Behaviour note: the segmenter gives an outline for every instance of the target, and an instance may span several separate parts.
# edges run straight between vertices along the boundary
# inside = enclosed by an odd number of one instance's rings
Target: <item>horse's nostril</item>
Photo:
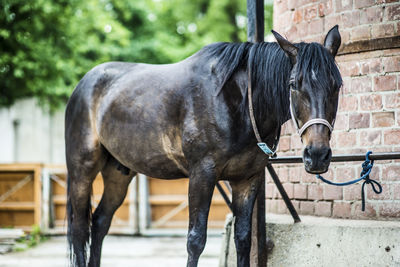
[[[332,152],[330,148],[329,148],[324,159],[326,161],[330,161],[332,154]]]

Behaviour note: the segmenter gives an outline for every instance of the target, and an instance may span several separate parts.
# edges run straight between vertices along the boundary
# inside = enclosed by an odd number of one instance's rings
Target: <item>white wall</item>
[[[26,162],[61,164],[65,164],[64,133],[64,107],[51,115],[43,108],[37,105],[37,101],[33,99],[27,99],[19,101],[9,108],[0,108],[0,163]]]

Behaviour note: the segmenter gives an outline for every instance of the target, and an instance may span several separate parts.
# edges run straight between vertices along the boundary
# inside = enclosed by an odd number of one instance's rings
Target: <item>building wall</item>
[[[342,45],[336,60],[344,81],[340,96],[338,113],[331,143],[333,154],[346,154],[365,153],[369,150],[376,152],[400,151],[400,49],[397,41],[400,34],[400,2],[386,0],[316,0],[312,1],[300,0],[274,0],[274,29],[294,42],[307,41],[314,41],[322,43],[325,35],[332,26],[338,24],[342,39]],[[337,187],[321,183],[312,175],[305,173],[303,165],[275,166],[277,172],[289,195],[300,214],[345,218],[385,219],[400,218],[400,161],[376,161],[370,178],[381,181],[384,193],[376,195],[367,184],[367,197],[366,212],[361,212],[361,184],[343,187]],[[302,144],[290,120],[283,126],[278,155],[302,155]],[[344,164],[332,163],[329,172],[323,176],[338,183],[359,177],[361,170],[361,162]],[[286,207],[267,173],[266,195],[267,199],[267,212],[278,213],[287,213]]]
[[[25,99],[16,102],[11,108],[0,108],[0,163],[12,163],[17,162],[28,163],[40,163],[65,164],[64,125],[64,110],[61,109],[53,114],[49,114],[44,108],[40,107],[34,99]]]

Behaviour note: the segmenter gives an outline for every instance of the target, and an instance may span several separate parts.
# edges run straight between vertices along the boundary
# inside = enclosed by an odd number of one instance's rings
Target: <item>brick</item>
[[[264,187],[266,188],[266,192],[265,194],[266,198],[273,198],[273,196],[275,185],[273,184],[268,184]]]
[[[353,93],[357,93],[368,92],[372,91],[371,77],[360,77],[362,78],[357,78],[351,79],[351,92]]]
[[[361,202],[357,202],[359,203],[355,203],[354,208],[354,213],[353,217],[363,219],[372,218],[376,218],[377,214],[376,205],[374,205],[370,203],[365,203],[365,211],[362,211],[362,206]]]
[[[400,200],[400,184],[393,184],[391,185],[393,189],[393,198],[391,199]]]
[[[400,56],[395,56],[391,57],[386,57],[382,59],[382,64],[385,72],[396,72],[400,71]]]
[[[357,9],[356,11],[342,13],[341,16],[341,24],[342,28],[350,28],[359,25],[360,13]]]
[[[382,22],[383,18],[383,7],[379,6],[374,6],[362,10],[360,17],[360,25],[367,24],[371,24],[375,23]]]
[[[396,4],[396,5],[387,6],[386,9],[386,15],[385,20],[388,21],[396,21],[400,20],[400,4]]]
[[[380,76],[374,77],[374,91],[381,91],[396,90],[396,76],[394,75],[388,75],[384,76]]]
[[[293,195],[295,199],[307,199],[307,185],[299,184],[295,184],[294,187],[294,195]]]
[[[278,200],[277,205],[277,213],[281,214],[285,214],[289,212],[288,211],[286,205],[283,200]]]
[[[365,186],[365,190],[367,198],[367,199],[380,200],[391,200],[391,190],[390,185],[386,184],[381,184],[382,188],[382,192],[380,194],[376,194],[372,189],[371,186]]]
[[[338,12],[348,10],[352,10],[353,2],[352,0],[337,0],[335,1],[334,1],[336,5],[335,8],[336,6],[336,12]]]
[[[279,148],[277,148],[281,151],[288,151],[290,148],[290,137],[288,136],[283,136],[285,137],[281,137],[279,141]]]
[[[268,201],[268,200],[266,201],[267,211],[273,213],[277,213],[278,207],[278,201],[276,200],[270,200]]]
[[[303,166],[303,169],[301,175],[301,182],[304,183],[312,183],[316,182],[316,178],[315,175],[310,174],[305,171]]]
[[[357,0],[355,1],[354,2],[354,7],[359,9],[361,8],[368,7],[374,5],[375,1],[373,0]]]
[[[291,149],[300,149],[304,146],[303,145],[301,141],[301,138],[300,137],[296,135],[292,135],[291,138]]]
[[[395,116],[394,112],[375,112],[377,113],[372,113],[372,127],[391,127],[395,125]]]
[[[304,22],[299,23],[297,26],[298,31],[298,35],[302,37],[303,39],[304,37],[309,35],[308,30],[308,23],[303,21]]]
[[[334,10],[333,9],[332,0],[327,0],[325,1],[319,1],[322,2],[318,4],[318,16],[321,17],[323,17],[332,14]],[[326,30],[328,30],[327,28]]]
[[[314,214],[314,210],[315,204],[314,202],[304,201],[300,201],[300,213],[304,215],[312,215]]]
[[[304,18],[306,21],[310,21],[315,18],[317,17],[317,13],[318,7],[317,5],[311,5],[313,6],[309,6],[305,8],[304,13]]]
[[[349,218],[351,215],[351,207],[350,203],[340,202],[334,202],[333,205],[333,217],[344,218]]]
[[[338,187],[331,185],[324,185],[323,192],[323,196],[324,200],[342,200],[343,196],[342,187]]]
[[[301,174],[302,170],[303,167],[291,167],[289,170],[289,181],[292,182],[300,182],[301,178]]]
[[[308,199],[313,200],[322,200],[323,198],[323,187],[321,185],[313,184],[312,185],[308,185]]]
[[[298,24],[296,23],[300,23],[303,19],[303,9],[298,9],[294,11],[293,16],[293,20],[292,18],[293,23]]]
[[[282,182],[286,182],[289,181],[289,168],[285,167],[283,167],[276,170],[276,171],[280,181]]]
[[[348,115],[346,114],[338,114],[336,117],[334,128],[336,130],[343,130],[348,129]],[[340,107],[339,110],[341,110]]]
[[[382,66],[380,58],[371,58],[373,59],[368,59],[361,62],[360,65],[361,65],[360,72],[362,75],[371,74],[380,73],[382,69]]]
[[[293,198],[293,189],[294,185],[291,183],[287,183],[283,184],[283,186],[289,198]]]
[[[400,93],[393,93],[385,95],[384,100],[385,105],[384,105],[386,109],[400,108]]]
[[[350,179],[354,179],[355,175],[355,171],[353,167],[349,166],[338,166],[336,169],[336,177],[335,181],[338,182],[346,182],[350,180]]]
[[[287,1],[276,1],[274,5],[274,11],[278,13],[279,14],[281,14],[287,11],[288,9]]]
[[[309,21],[308,27],[308,31],[310,35],[315,34],[319,34],[324,32],[323,25],[323,20],[314,20],[310,22]]]
[[[319,216],[323,216],[330,217],[331,215],[332,207],[332,203],[330,202],[317,202],[315,205],[315,215]]]
[[[352,184],[354,185],[345,186],[343,189],[343,199],[346,200],[352,201],[361,200],[361,189],[359,184]]]
[[[395,31],[394,24],[390,23],[392,24],[384,24],[376,25],[372,25],[371,32],[372,39],[373,38],[377,38],[393,36],[395,35]]]
[[[295,7],[296,9],[299,5],[298,6],[298,1],[296,0],[288,0],[287,3],[288,9],[291,10],[295,10]]]
[[[397,130],[388,130],[384,132],[384,144],[387,145],[399,145],[400,143],[400,129],[395,129]]]
[[[382,132],[379,130],[375,130],[371,131],[362,131],[360,134],[360,145],[363,146],[370,147],[371,145],[374,146],[380,145],[382,142],[381,143],[382,136]]]
[[[359,64],[356,63],[358,62],[339,62],[339,66],[340,72],[342,75],[343,76],[358,76],[360,73],[360,68]]]
[[[384,165],[382,169],[382,174],[381,179],[384,181],[400,181],[400,165]]]
[[[339,105],[338,107],[339,111],[356,111],[358,108],[358,100],[356,96],[352,96],[344,95],[346,96],[341,96],[339,99]]]
[[[387,217],[400,218],[400,207],[399,203],[382,203],[381,205],[380,203],[379,210],[380,216],[385,217]]]
[[[333,15],[333,14],[324,18],[325,20],[325,31],[327,31],[337,24],[342,28],[340,17],[340,15],[338,14]],[[342,31],[341,32],[342,34]]]
[[[370,117],[369,113],[356,113],[354,114],[350,114],[349,117],[349,127],[350,129],[369,128],[370,124]]]
[[[355,146],[357,142],[356,137],[356,133],[352,132],[339,132],[337,136],[337,146],[342,147],[350,147]]]
[[[352,41],[365,40],[370,38],[370,26],[368,25],[362,25],[364,26],[357,27],[352,29],[351,32],[351,39]]]
[[[383,105],[382,104],[382,96],[377,94],[373,95],[369,95],[361,96],[360,99],[360,109],[366,111],[381,110]]]

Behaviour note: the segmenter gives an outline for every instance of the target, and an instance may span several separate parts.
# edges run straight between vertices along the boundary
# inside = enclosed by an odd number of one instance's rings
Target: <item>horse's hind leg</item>
[[[87,256],[86,252],[88,248],[90,223],[91,217],[91,208],[90,201],[92,189],[92,183],[97,174],[104,164],[106,157],[100,144],[93,146],[76,145],[72,147],[71,144],[67,148],[68,187],[67,211],[68,217],[68,239],[70,246],[70,257],[72,265],[81,267],[86,266]]]
[[[259,187],[262,181],[261,176],[257,175],[248,180],[247,179],[237,182],[231,182],[232,190],[232,202],[233,214],[235,217],[234,233],[237,256],[237,267],[246,267],[250,266],[251,233],[252,217],[253,208]]]
[[[119,164],[111,155],[101,172],[103,177],[104,185],[104,192],[101,200],[93,215],[91,237],[91,244],[89,264],[90,267],[95,267],[100,266],[101,251],[103,239],[108,232],[114,213],[121,204],[125,198],[129,184],[135,174],[131,171],[128,170],[125,174],[120,170],[118,170]]]

